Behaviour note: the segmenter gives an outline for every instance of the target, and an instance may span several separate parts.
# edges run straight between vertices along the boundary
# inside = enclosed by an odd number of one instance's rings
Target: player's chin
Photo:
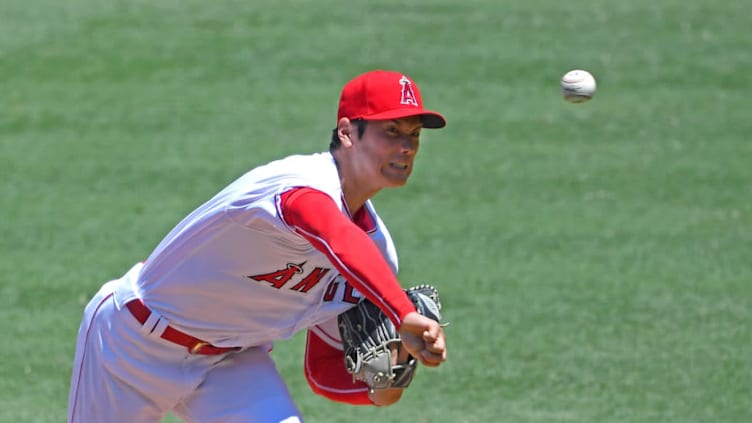
[[[407,181],[407,178],[403,179],[397,180],[392,180],[392,181],[389,186],[392,187],[400,187],[406,185]]]
[[[387,181],[389,187],[399,187],[405,185],[410,177],[411,171],[409,168],[390,168],[392,167],[386,169],[383,173],[383,175]]]

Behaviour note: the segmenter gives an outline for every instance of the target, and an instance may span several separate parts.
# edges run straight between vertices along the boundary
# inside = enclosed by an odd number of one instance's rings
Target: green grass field
[[[381,409],[333,404],[311,393],[302,374],[302,336],[276,344],[274,356],[308,422],[397,421],[413,422],[744,423],[752,421],[752,122],[749,116],[752,90],[752,23],[747,2],[739,0],[528,1],[511,3],[488,0],[341,1],[127,0],[3,0],[0,6],[0,368],[0,422],[64,422],[75,338],[83,306],[105,280],[118,276],[147,254],[180,218],[246,169],[289,153],[325,151],[335,118],[339,89],[350,77],[373,68],[399,69],[418,80],[427,106],[443,112],[450,123],[445,130],[425,132],[417,167],[408,187],[381,193],[374,199],[400,250],[403,284],[432,283],[440,287],[448,321],[449,359],[440,369],[422,369],[399,405]],[[570,106],[559,97],[558,79],[568,69],[591,69],[600,84],[594,101]]]

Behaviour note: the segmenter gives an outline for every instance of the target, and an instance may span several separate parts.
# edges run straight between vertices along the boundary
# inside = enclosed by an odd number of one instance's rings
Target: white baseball
[[[564,99],[572,103],[581,103],[590,100],[593,96],[596,90],[596,81],[592,74],[586,70],[576,69],[568,72],[562,77],[560,82],[562,94]]]

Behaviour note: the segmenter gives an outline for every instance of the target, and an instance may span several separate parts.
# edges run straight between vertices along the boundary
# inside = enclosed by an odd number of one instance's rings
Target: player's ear
[[[337,129],[337,133],[340,140],[343,146],[347,148],[351,147],[353,142],[353,138],[357,132],[357,127],[347,117],[342,117],[338,122]]]

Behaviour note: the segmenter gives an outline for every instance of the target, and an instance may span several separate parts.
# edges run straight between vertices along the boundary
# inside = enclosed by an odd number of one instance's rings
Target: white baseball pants
[[[78,336],[69,396],[68,423],[158,423],[169,411],[188,423],[261,423],[274,422],[294,423],[302,421],[300,414],[292,400],[286,386],[269,355],[268,346],[256,347],[220,355],[191,355],[185,348],[160,338],[156,331],[150,335],[125,308],[118,305],[115,299],[118,281],[105,283],[86,307]]]

